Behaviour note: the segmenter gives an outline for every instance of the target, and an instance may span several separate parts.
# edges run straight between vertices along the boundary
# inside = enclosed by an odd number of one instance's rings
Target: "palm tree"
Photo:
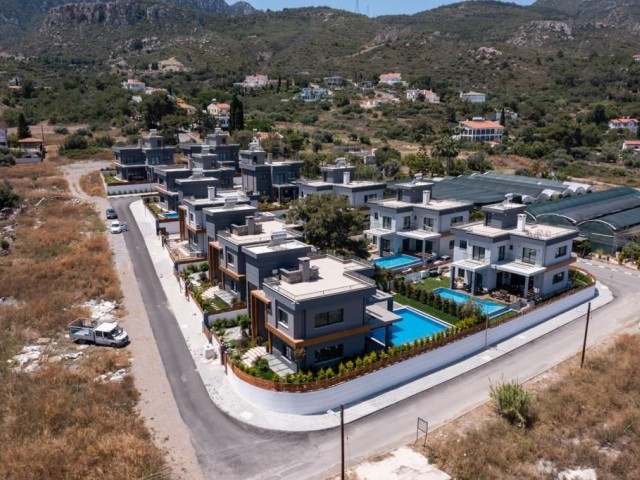
[[[431,149],[431,153],[433,157],[445,159],[446,163],[446,174],[450,176],[452,169],[452,163],[459,153],[459,148],[457,142],[449,135],[444,135],[435,140]]]

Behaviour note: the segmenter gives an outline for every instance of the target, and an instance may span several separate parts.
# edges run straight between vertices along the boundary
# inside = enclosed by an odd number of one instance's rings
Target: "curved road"
[[[175,319],[167,307],[167,301],[140,233],[128,207],[136,198],[120,198],[111,201],[119,214],[131,227],[126,242],[155,338],[179,409],[185,423],[192,433],[192,438],[205,479],[289,479],[324,478],[339,471],[340,439],[338,430],[305,433],[287,433],[261,430],[231,418],[220,412],[211,400],[203,384]],[[417,416],[427,419],[433,428],[470,410],[487,401],[490,381],[516,379],[523,381],[533,377],[573,355],[581,349],[584,330],[584,316],[515,351],[442,385],[417,395],[346,426],[346,458],[349,465],[379,453],[385,452],[413,439]],[[580,262],[581,266],[590,270],[612,289],[615,300],[592,313],[589,335],[589,344],[610,337],[612,333],[633,326],[638,317],[635,310],[640,302],[640,273],[613,266],[590,265]]]

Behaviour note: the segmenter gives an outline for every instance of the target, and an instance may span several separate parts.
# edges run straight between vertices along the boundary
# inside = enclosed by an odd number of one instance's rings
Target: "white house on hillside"
[[[486,94],[477,92],[469,91],[471,92],[465,92],[467,93],[460,92],[460,97],[462,101],[464,101],[472,103],[484,103],[486,100]]]
[[[394,85],[401,85],[405,82],[403,82],[401,73],[389,73],[380,75],[379,80],[379,84],[385,84],[393,86]]]
[[[462,130],[459,136],[460,141],[476,142],[474,141],[493,142],[501,142],[504,128],[499,122],[485,120],[481,117],[475,117],[471,120],[460,121],[460,126]]]
[[[430,90],[424,89],[411,89],[406,91],[406,99],[414,102],[418,100],[423,97],[425,102],[430,103],[440,103],[440,97],[434,92]]]
[[[609,121],[608,125],[609,129],[624,129],[628,130],[632,132],[637,132],[639,124],[640,124],[640,120],[634,118],[626,117],[622,117],[624,118],[613,119]]]

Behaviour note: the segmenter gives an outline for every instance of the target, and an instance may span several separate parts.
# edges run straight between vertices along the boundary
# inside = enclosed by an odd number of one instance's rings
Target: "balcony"
[[[171,257],[174,262],[185,263],[189,263],[197,261],[206,261],[206,253],[187,241],[170,240],[166,243]]]

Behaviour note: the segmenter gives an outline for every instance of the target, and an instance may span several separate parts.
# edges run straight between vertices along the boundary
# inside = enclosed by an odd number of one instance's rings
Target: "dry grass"
[[[616,341],[613,347],[589,360],[584,369],[572,368],[564,372],[561,378],[535,394],[532,407],[536,423],[527,431],[510,425],[504,420],[493,415],[481,424],[443,439],[431,447],[438,465],[457,479],[526,479],[555,478],[554,474],[542,474],[536,467],[536,461],[543,460],[552,462],[557,471],[574,468],[594,468],[599,479],[640,479],[640,373],[636,362],[640,355],[640,336],[625,335]]]
[[[46,163],[5,168],[3,174],[30,207],[16,218],[16,240],[7,257],[2,257],[0,264],[0,295],[14,297],[21,302],[16,306],[0,309],[0,463],[0,479],[108,479],[139,478],[164,469],[163,451],[156,447],[135,409],[138,396],[130,376],[121,382],[100,382],[95,380],[101,373],[112,372],[129,365],[128,350],[90,347],[78,361],[55,363],[43,363],[41,370],[31,373],[16,373],[6,361],[23,346],[42,336],[54,337],[63,347],[74,351],[75,347],[64,337],[66,324],[84,312],[76,305],[90,299],[120,300],[122,296],[103,225],[94,209],[71,199],[64,179],[56,166]],[[34,206],[41,198],[45,199],[38,208]]]
[[[98,171],[96,171],[82,176],[80,180],[80,185],[84,192],[91,196],[99,196],[104,197],[105,195],[104,187],[101,173]]]

